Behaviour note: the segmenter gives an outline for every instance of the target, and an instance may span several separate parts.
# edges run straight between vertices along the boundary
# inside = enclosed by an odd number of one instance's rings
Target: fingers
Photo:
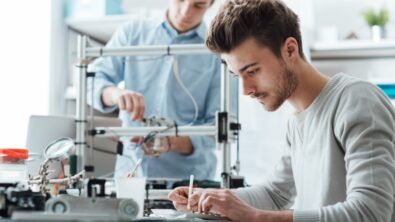
[[[141,142],[141,147],[143,150],[145,155],[153,155],[154,153],[154,148],[153,150],[154,144],[154,139],[149,139],[145,142],[144,143],[142,139]]]
[[[250,206],[237,197],[231,190],[227,189],[200,189],[199,191],[190,196],[190,202],[191,206],[190,211],[209,213],[215,213],[227,217],[232,221],[252,221],[247,218],[251,213],[256,211]],[[176,208],[181,210],[185,210],[186,204],[185,203],[185,199],[182,203],[174,200],[174,204]],[[179,195],[180,190],[172,194],[174,195]],[[183,193],[183,197],[187,199],[187,194]],[[187,188],[184,188],[183,192],[187,192]],[[236,207],[238,209],[235,212]]]
[[[227,198],[229,195],[227,191],[219,190],[207,190],[201,194],[200,198],[198,202],[197,211],[206,213],[211,212],[223,214],[224,213],[222,209],[222,208],[226,208],[226,205],[229,204]]]
[[[192,194],[189,200],[190,201],[190,205],[193,206],[198,204],[200,198],[200,194],[195,192],[195,193]]]
[[[190,210],[187,208],[187,204],[180,203],[173,201],[173,204],[174,206],[177,210],[186,212]]]
[[[121,102],[123,100],[125,104],[125,111],[130,112],[130,113],[134,111],[134,105],[133,101],[132,97],[133,99],[133,94],[123,94],[123,96],[122,94],[120,98]]]
[[[131,142],[138,144],[142,143],[142,142],[144,138],[145,137],[133,137],[131,140]]]
[[[131,142],[142,146],[139,147],[143,150],[145,156],[146,155],[151,155],[153,154],[153,150],[152,147],[154,143],[151,141],[149,141],[145,143],[143,143],[144,137],[132,137],[130,140]]]
[[[213,206],[216,202],[218,202],[216,197],[212,196],[208,196],[208,197],[204,199],[201,205],[201,212],[205,212],[206,213],[210,212]]]
[[[197,204],[200,196],[199,195],[202,189],[196,188],[194,190],[195,193],[189,198],[190,204],[188,204],[188,193],[189,187],[179,187],[170,192],[168,196],[169,200],[173,201],[173,205],[174,205],[176,209],[183,211],[197,211],[198,204],[197,206]]]
[[[197,212],[199,211],[198,206],[198,205],[200,198],[200,194],[198,193],[194,193],[194,195],[193,193],[189,199],[189,202],[188,207],[189,205],[189,210],[193,212]]]
[[[118,101],[118,103],[119,109],[124,110],[126,110],[126,98],[123,96],[119,96]]]
[[[141,107],[139,107],[139,111],[140,110],[138,117],[137,115],[138,121],[143,122],[144,119],[145,105],[144,97],[141,94],[139,98]]]
[[[154,151],[152,147],[153,145],[154,144],[149,142],[147,143],[143,143],[142,146],[141,146],[144,152],[144,155],[153,155]]]
[[[167,135],[166,137],[161,138],[161,147],[163,148],[163,152],[167,152],[170,151],[170,139]]]
[[[184,211],[201,212],[206,212],[204,213],[213,212],[222,214],[227,205],[226,203],[227,201],[226,197],[229,196],[228,192],[224,192],[220,190],[205,190],[197,188],[193,190],[195,191],[188,200],[188,187],[179,187],[170,192],[168,196],[169,200],[173,201],[173,205],[174,205],[176,209]]]
[[[168,194],[168,199],[174,202],[180,203],[181,204],[185,204],[185,206],[188,202],[188,187],[178,187],[172,191]]]
[[[207,191],[205,192],[201,195],[199,200],[198,203],[198,207],[197,205],[198,212],[206,212],[202,210],[204,209],[202,208],[207,208],[205,207],[207,206],[203,206],[203,204],[211,204],[207,201],[205,200],[208,199],[210,196],[209,192]],[[212,193],[211,195],[213,195]],[[208,205],[207,207],[208,208]]]
[[[143,120],[144,112],[144,100],[142,95],[137,93],[134,93],[131,98],[133,106],[132,109],[133,109],[132,113],[133,112],[132,120],[135,121],[141,121]]]
[[[143,95],[139,93],[130,91],[124,91],[119,97],[118,101],[118,105],[121,110],[124,110],[129,113],[132,113],[132,117],[131,117],[133,121],[143,121],[144,114],[145,110],[145,104]]]
[[[216,190],[218,191],[213,191],[206,193],[205,197],[198,202],[202,205],[200,205],[199,204],[200,212],[221,214],[222,215],[227,215],[227,211],[231,208],[233,207],[237,207],[238,205],[237,203],[233,202],[232,195],[227,191],[229,190]]]

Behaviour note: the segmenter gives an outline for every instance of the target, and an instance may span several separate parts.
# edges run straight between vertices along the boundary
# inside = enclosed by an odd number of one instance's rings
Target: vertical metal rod
[[[221,183],[221,187],[224,188],[230,188],[231,163],[231,160],[230,145],[229,141],[225,141],[227,142],[220,143],[219,146],[222,152],[222,172],[221,176],[222,178]],[[221,112],[227,112],[229,115],[230,109],[230,80],[228,72],[227,67],[223,62],[221,65]],[[229,124],[227,124],[226,129],[229,133]],[[228,134],[228,138],[229,140],[229,136]],[[220,127],[222,126],[217,126]]]
[[[87,122],[86,117],[87,117],[86,112],[86,103],[87,105],[86,96],[86,90],[87,86],[86,81],[86,70],[87,72],[86,55],[85,53],[87,41],[87,37],[79,35],[78,38],[78,48],[77,55],[78,61],[77,68],[79,68],[79,76],[77,84],[76,112],[76,138],[75,142],[76,146],[77,162],[77,173],[84,169],[85,163],[86,136],[86,126]]]
[[[236,160],[235,171],[237,176],[239,176],[240,170],[240,136],[239,131],[236,137]],[[237,82],[235,92],[231,95],[236,96],[237,100],[236,111],[236,115],[237,123],[239,124],[240,111],[239,107],[240,99],[239,82],[237,79],[236,84]]]

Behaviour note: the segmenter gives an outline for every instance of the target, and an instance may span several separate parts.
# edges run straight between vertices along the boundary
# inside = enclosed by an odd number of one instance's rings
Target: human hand
[[[169,200],[173,201],[173,204],[176,209],[182,211],[192,211],[188,204],[188,197],[189,187],[185,187],[178,187],[169,193],[168,198]],[[193,194],[191,197],[193,196],[198,200],[200,196],[199,194],[204,190],[200,188],[193,188]]]
[[[176,209],[182,211],[187,211],[203,213],[209,213],[218,214],[229,219],[229,220],[234,222],[253,221],[292,221],[293,217],[292,211],[273,211],[259,210],[250,206],[245,202],[237,197],[234,192],[228,189],[208,189],[194,188],[193,193],[189,199],[189,205],[188,202],[188,187],[178,187],[169,193],[168,197],[173,203]]]
[[[145,142],[143,137],[132,137],[131,142],[142,145],[140,146],[143,150],[145,155],[152,156],[156,156],[160,155],[161,152],[168,152],[170,149],[170,141],[169,137],[155,138],[157,137],[151,138],[147,138]]]
[[[118,105],[120,109],[132,114],[131,120],[135,121],[143,121],[145,108],[144,98],[143,95],[137,92],[132,91],[128,90],[120,89],[115,94],[113,99]]]
[[[235,195],[234,192],[228,189],[206,189],[201,191],[197,195],[193,194],[190,199],[191,210],[195,212],[206,213],[212,213],[219,214],[228,218],[232,221],[253,221],[255,216],[259,211],[250,206]]]

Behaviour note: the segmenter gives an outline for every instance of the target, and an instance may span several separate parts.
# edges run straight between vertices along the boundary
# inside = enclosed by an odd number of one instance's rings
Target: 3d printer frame
[[[209,136],[215,136],[216,140],[217,148],[222,151],[222,159],[221,188],[232,188],[232,177],[237,177],[231,171],[235,168],[237,175],[239,171],[239,166],[231,167],[231,143],[238,139],[238,132],[240,129],[240,125],[237,121],[237,116],[230,113],[230,78],[227,67],[223,62],[221,65],[221,110],[216,115],[216,122],[214,126],[180,126],[171,128],[166,130],[166,126],[160,127],[131,127],[127,128],[119,127],[98,127],[87,130],[87,79],[90,75],[87,71],[87,67],[92,58],[106,56],[119,56],[164,55],[191,55],[212,54],[203,44],[166,45],[132,46],[116,48],[102,47],[88,47],[88,38],[84,35],[78,35],[78,42],[77,57],[78,61],[76,66],[79,70],[79,75],[77,83],[76,116],[76,137],[75,141],[77,156],[77,173],[85,169],[86,152],[87,144],[87,136],[88,132],[94,132],[93,135],[111,137],[115,134],[119,136],[145,136],[150,132],[156,131],[161,136],[173,136],[177,135],[184,136],[196,135]]]

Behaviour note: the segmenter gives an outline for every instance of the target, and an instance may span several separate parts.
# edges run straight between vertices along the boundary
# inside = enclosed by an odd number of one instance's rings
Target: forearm
[[[186,136],[182,136],[178,137],[169,137],[169,147],[170,145],[169,151],[171,151],[187,155],[191,154],[193,151],[193,147],[190,138]]]
[[[254,216],[252,221],[261,222],[261,221],[270,222],[292,222],[293,220],[293,213],[291,210],[277,211],[272,211],[258,210],[256,214]]]
[[[249,187],[241,188],[233,190],[236,195],[254,208],[262,210],[276,211],[285,210],[289,209],[292,205],[296,196],[296,192],[291,162],[291,158],[289,152],[289,148],[284,148],[284,154],[276,165],[274,172],[269,175],[263,183],[259,184]]]

